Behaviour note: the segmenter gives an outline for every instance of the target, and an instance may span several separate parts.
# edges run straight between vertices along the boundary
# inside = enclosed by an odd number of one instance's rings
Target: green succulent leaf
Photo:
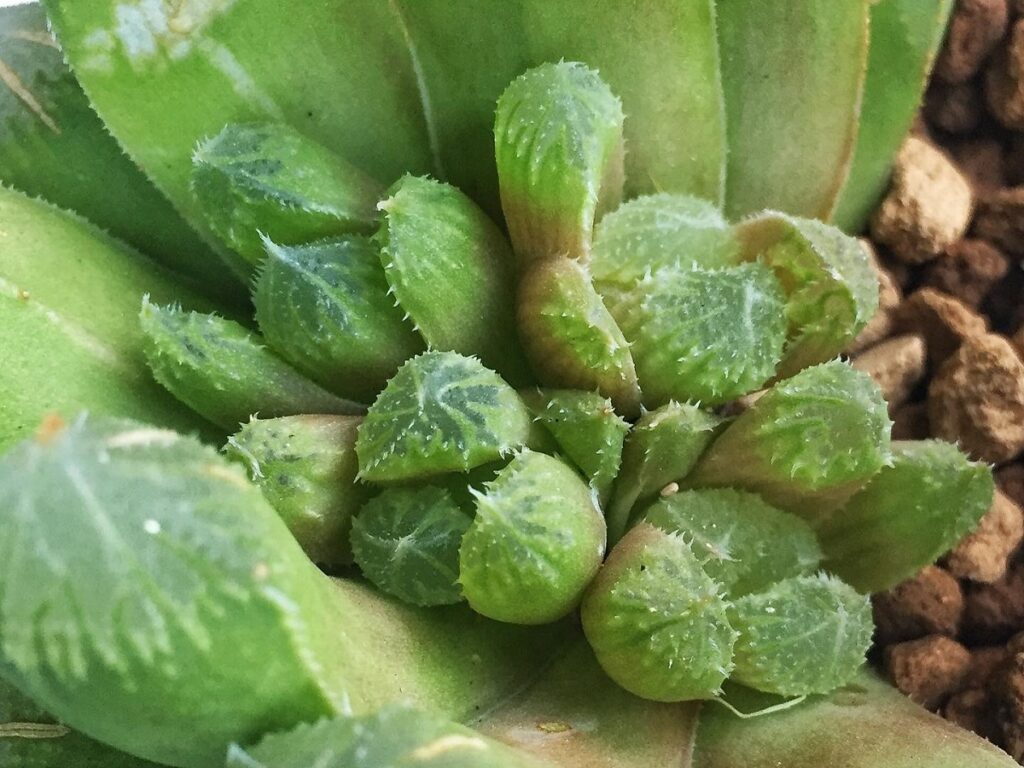
[[[340,157],[288,125],[277,123],[228,124],[215,136],[200,143],[194,154],[190,188],[212,231],[242,259],[232,263],[244,278],[264,259],[263,234],[276,243],[293,245],[348,233],[369,233],[376,224],[376,205],[382,191],[380,185]]]
[[[454,604],[463,599],[459,585],[459,550],[463,536],[473,521],[447,490],[434,486],[386,489],[366,504],[352,523],[352,546],[356,561],[366,577],[383,591],[413,605],[426,606]]]
[[[103,413],[147,419],[164,426],[212,432],[212,428],[151,380],[143,354],[144,338],[135,317],[142,296],[148,292],[159,302],[181,301],[198,308],[205,307],[200,298],[151,261],[74,216],[0,186],[0,328],[0,357],[5,362],[0,368],[0,452],[33,433],[47,414],[57,413],[69,419],[84,407]]]
[[[22,768],[53,768],[72,765],[76,768],[159,768],[156,764],[125,754],[73,732],[49,715],[10,684],[0,679],[0,765]]]
[[[614,548],[587,592],[580,610],[584,632],[603,670],[624,689],[644,698],[667,702],[714,698],[731,671],[733,647],[736,637],[726,614],[728,604],[718,584],[708,576],[682,536],[671,534],[643,522],[631,530]]]
[[[488,622],[456,607],[425,613],[397,606],[356,583],[328,579],[309,561],[278,516],[239,468],[193,439],[134,422],[84,417],[68,427],[26,442],[0,458],[0,553],[8,565],[0,576],[0,668],[5,676],[68,725],[122,750],[168,765],[203,768],[220,765],[229,742],[249,743],[268,732],[324,716],[369,712],[400,698],[450,717],[465,718],[524,685],[530,666],[551,653],[564,629],[529,632]]]
[[[657,501],[645,513],[642,520],[669,533],[682,535],[708,575],[733,596],[759,591],[786,578],[808,574],[818,567],[823,557],[821,549],[810,526],[796,516],[777,510],[754,494],[730,489],[706,489],[675,493]]]
[[[794,577],[779,582],[763,592],[740,597],[729,609],[729,619],[739,634],[735,647],[733,680],[765,692],[791,696],[830,692],[851,681],[863,663],[871,642],[873,627],[870,601],[836,578],[821,574]]]
[[[623,112],[621,103],[596,71],[576,62],[560,62],[531,69],[512,82],[498,100],[495,121],[495,151],[503,210],[515,251],[524,263],[564,256],[584,260],[589,259],[594,226],[601,214],[619,206],[624,179]]]
[[[607,500],[620,468],[624,441],[630,425],[615,413],[611,401],[595,393],[576,390],[553,390],[539,389],[522,393],[522,397],[539,423],[553,438],[558,450],[586,476],[602,503]]]
[[[795,215],[827,220],[836,206],[852,162],[869,46],[869,17],[872,0],[803,0],[765,3],[761,0],[720,0],[716,4],[728,143],[726,214],[733,219],[771,206]]]
[[[861,228],[885,192],[893,157],[908,131],[920,104],[921,96],[937,50],[943,40],[947,20],[953,6],[953,0],[879,0],[872,4],[870,15],[870,47],[859,119],[857,142],[848,179],[833,215],[834,224],[854,233]]]
[[[644,413],[632,428],[624,443],[621,466],[615,485],[613,497],[607,515],[610,542],[617,542],[625,532],[637,505],[657,494],[672,482],[681,480],[688,475],[708,446],[726,424],[726,420],[694,405],[671,402],[658,409]]]
[[[224,450],[227,455],[244,463],[251,479],[261,490],[311,560],[327,568],[335,568],[353,562],[349,539],[352,516],[368,497],[368,488],[355,483],[358,466],[354,448],[360,418],[347,416],[301,415],[268,419],[252,419],[230,438]]]
[[[826,567],[863,592],[883,591],[912,576],[951,548],[975,527],[990,507],[993,494],[992,472],[987,466],[969,461],[955,446],[940,440],[893,442],[891,464],[883,468],[864,489],[850,499],[848,503],[818,524],[817,529],[826,557]]]
[[[541,261],[529,267],[520,282],[517,309],[519,333],[534,371],[543,384],[553,387],[596,391],[611,399],[617,411],[627,417],[637,415],[640,407],[640,394],[634,364],[627,341],[593,286],[586,266],[573,259],[559,258]]]
[[[231,431],[257,413],[267,417],[314,413],[353,415],[366,410],[363,406],[337,397],[307,379],[267,350],[256,335],[237,323],[215,315],[184,311],[176,306],[158,306],[147,299],[143,300],[140,318],[145,341],[145,355],[155,379],[180,400],[213,423]]]
[[[848,346],[876,312],[879,299],[878,278],[865,250],[858,241],[819,221],[769,212],[745,220],[737,228],[737,238],[747,259],[759,259],[772,268],[785,289],[788,299],[785,316],[789,324],[787,345],[778,372],[780,377],[790,376],[809,366],[832,359]]]
[[[394,705],[373,714],[354,718],[338,718],[300,726],[288,732],[270,735],[248,751],[235,746],[228,755],[227,768],[396,768],[527,768],[540,765],[526,756],[455,723],[400,705]]]
[[[1013,764],[1008,756],[989,742],[976,738],[974,734],[932,714],[873,675],[863,671],[846,686],[825,697],[815,697],[802,705],[768,716],[740,720],[723,707],[706,706],[702,709],[700,727],[696,732],[691,760],[694,768],[777,768],[780,763],[788,768],[817,768],[838,759],[851,768],[919,768],[923,759],[930,768],[1010,768]],[[741,688],[729,688],[729,702],[746,712],[754,712],[779,703],[777,698]]]
[[[298,246],[284,246],[265,240],[266,258],[259,271],[254,294],[257,321],[268,345],[283,358],[328,389],[370,402],[405,360],[423,350],[424,343],[396,306],[379,261],[379,249],[363,236],[351,235]]]
[[[684,195],[662,193],[637,198],[625,203],[602,219],[597,226],[590,266],[594,281],[600,291],[629,290],[646,275],[667,267],[685,269],[696,267],[711,269],[737,265],[740,260],[739,246],[734,234],[716,205],[706,200]]]
[[[470,606],[481,614],[500,621],[521,624],[541,624],[558,620],[573,611],[601,564],[606,544],[606,526],[588,488],[571,467],[556,458],[524,449],[480,492],[476,492],[476,517],[463,539],[460,554],[460,581]]]
[[[484,367],[478,360],[449,352],[427,352],[406,362],[391,380],[371,407],[360,429],[356,447],[362,479],[373,482],[394,482],[453,472],[461,472],[495,461],[527,443],[531,430],[531,416],[516,392],[496,374]]]
[[[767,267],[757,263],[716,270],[667,268],[647,275],[610,305],[610,311],[629,343],[646,406],[655,407],[674,401],[694,400],[715,406],[756,389],[773,376],[785,341],[784,297],[778,281]]]
[[[172,432],[128,422],[82,419],[54,435],[19,446],[0,462],[0,505],[7,517],[0,543],[5,563],[0,649],[4,674],[57,716],[94,737],[159,762],[188,765],[198,754],[212,760],[234,736],[256,737],[264,729],[331,712],[342,694],[309,665],[308,650],[291,644],[295,635],[309,633],[311,645],[326,627],[297,616],[280,594],[301,600],[307,611],[321,608],[324,589],[311,565],[271,510],[238,469],[225,465],[216,452]],[[167,725],[194,721],[199,711],[207,724],[191,732],[187,743],[168,732]],[[132,712],[131,729],[110,712]],[[174,696],[152,697],[152,691],[174,689]],[[95,706],[97,693],[102,692],[104,707]],[[221,697],[223,686],[239,695]],[[49,533],[56,525],[62,532],[57,539]]]
[[[0,8],[0,65],[5,69],[4,87],[0,87],[0,180],[8,185],[80,215],[182,275],[194,279],[196,287],[209,295],[219,294],[224,299],[242,298],[244,291],[222,261],[132,163],[104,127],[67,66],[59,46],[48,29],[46,16],[39,4]]]
[[[885,402],[871,378],[842,362],[836,361],[809,368],[772,388],[730,424],[706,452],[685,482],[690,487],[733,487],[757,493],[774,506],[801,515],[813,525],[863,487],[890,459],[890,423]]]
[[[384,218],[377,239],[381,249],[381,259],[394,296],[431,348],[480,356],[483,362],[519,384],[523,381],[526,363],[515,341],[514,316],[514,255],[503,233],[474,202],[454,187],[431,180],[406,175],[392,187],[379,206]]]

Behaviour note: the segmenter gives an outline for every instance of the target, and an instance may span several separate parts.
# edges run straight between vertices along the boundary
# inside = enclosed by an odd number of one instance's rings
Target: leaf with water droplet
[[[682,537],[641,522],[616,545],[585,596],[581,611],[584,632],[604,671],[620,685],[638,696],[659,701],[679,701],[714,698],[732,669],[733,646],[736,636],[726,613],[728,603],[720,587],[704,571],[698,559]]]
[[[865,374],[838,360],[808,368],[771,389],[725,429],[703,456],[685,483],[690,487],[733,487],[755,492],[776,507],[802,516],[813,525],[863,487],[890,459],[890,422],[885,402],[876,384]]]
[[[667,532],[682,535],[709,576],[721,585],[731,597],[761,590],[785,578],[810,573],[818,567],[822,558],[821,549],[810,526],[798,517],[772,507],[755,494],[729,489],[704,489],[678,492],[657,501],[644,513],[643,520]]]
[[[781,288],[771,271],[757,263],[715,270],[696,268],[666,268],[647,276],[609,303],[609,309],[629,343],[646,406],[656,407],[671,401],[699,401],[714,406],[755,390],[773,376],[785,341],[784,299]]]
[[[836,578],[821,574],[792,578],[779,582],[766,591],[741,597],[729,609],[730,621],[740,634],[735,647],[733,680],[759,690],[788,696],[827,693],[850,681],[863,664],[871,642],[873,627],[870,601]]]

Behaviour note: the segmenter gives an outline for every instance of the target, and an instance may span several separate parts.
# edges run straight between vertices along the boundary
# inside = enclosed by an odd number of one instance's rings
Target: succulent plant
[[[47,2],[46,6],[69,60],[107,127],[210,245],[173,265],[205,279],[216,251],[221,272],[251,282],[254,313],[197,295],[136,252],[49,205],[1,188],[0,320],[15,331],[0,344],[12,361],[0,375],[0,443],[0,674],[18,690],[0,689],[12,764],[212,767],[650,765],[799,764],[883,723],[901,726],[899,742],[881,737],[851,757],[856,768],[913,765],[940,732],[947,745],[935,765],[1005,765],[997,753],[933,720],[921,720],[860,669],[873,628],[866,592],[892,586],[950,546],[988,510],[992,476],[946,444],[891,444],[885,404],[872,382],[836,357],[875,311],[875,275],[855,239],[813,217],[859,222],[884,182],[886,164],[910,117],[947,2],[653,3],[642,14],[623,4],[334,1],[298,9],[275,3]],[[57,67],[57,104],[16,102],[38,120],[83,96]],[[886,51],[905,42],[912,76],[893,83],[868,26]],[[112,146],[92,118],[67,115],[84,146]],[[47,40],[33,12],[18,12],[10,38]],[[10,159],[0,159],[0,176],[36,192]],[[254,29],[274,29],[275,47],[255,46]],[[146,184],[129,166],[111,164],[126,184]],[[735,715],[789,709],[752,724]],[[766,391],[737,415],[737,397]],[[185,225],[166,210],[145,215]],[[907,530],[928,533],[906,548]]]

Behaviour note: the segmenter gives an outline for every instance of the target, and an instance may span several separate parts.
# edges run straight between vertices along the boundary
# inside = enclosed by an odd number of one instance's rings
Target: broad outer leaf
[[[68,419],[83,408],[137,418],[186,430],[211,428],[153,382],[143,357],[143,337],[137,321],[137,309],[143,294],[150,293],[156,301],[179,301],[201,306],[200,299],[155,264],[77,217],[0,187],[0,360],[0,451],[32,433],[47,413],[58,412]]]
[[[850,232],[859,231],[885,191],[891,163],[911,124],[953,5],[952,0],[877,0],[870,10],[870,46],[856,148],[849,175],[833,217],[834,223]]]
[[[74,768],[159,768],[155,764],[126,754],[76,733],[61,724],[7,682],[0,680],[0,764],[8,768],[64,768],[70,766]]]
[[[966,730],[932,714],[868,672],[863,672],[849,685],[824,697],[817,697],[787,711],[752,719],[739,719],[725,709],[711,704],[704,705],[692,755],[684,768],[823,768],[969,768],[1013,768],[1016,764],[1007,754]],[[743,711],[750,713],[779,702],[777,698],[730,688],[728,701]]]
[[[208,294],[220,293],[222,299],[241,298],[244,293],[223,262],[182,219],[169,202],[129,160],[95,114],[64,61],[61,51],[47,28],[45,13],[38,4],[0,9],[0,65],[5,73],[0,91],[0,181],[76,213],[180,273],[200,281]]]
[[[248,743],[264,733],[326,715],[367,712],[403,698],[450,717],[466,718],[522,685],[561,629],[528,633],[486,622],[463,609],[440,609],[424,613],[401,608],[356,583],[330,581],[313,566],[255,486],[213,450],[172,432],[118,419],[84,419],[23,444],[0,459],[0,555],[6,564],[0,577],[0,668],[7,677],[67,724],[126,751],[176,766],[205,768],[220,765],[229,741]]]
[[[853,155],[868,49],[870,0],[720,0],[716,2],[728,141],[726,212],[731,219],[771,206],[791,214],[828,219],[843,187]]]
[[[495,101],[511,80],[533,65],[562,60],[580,60],[598,70],[625,104],[630,193],[668,190],[720,200],[725,152],[723,112],[711,0],[684,3],[572,0],[511,0],[505,3],[481,3],[476,0],[331,0],[297,7],[274,0],[188,0],[172,7],[135,0],[48,0],[46,6],[78,77],[108,127],[165,192],[197,222],[202,213],[186,191],[191,154],[198,141],[216,134],[228,122],[281,119],[386,182],[408,172],[450,179],[493,213],[498,212],[492,131]]]
[[[233,747],[227,761],[228,768],[384,768],[518,768],[540,768],[540,764],[527,756],[455,723],[399,705],[386,708],[377,713],[354,718],[343,717],[300,726],[288,732],[270,735],[249,750]]]

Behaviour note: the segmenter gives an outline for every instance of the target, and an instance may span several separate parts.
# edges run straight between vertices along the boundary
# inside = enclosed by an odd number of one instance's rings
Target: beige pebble
[[[1024,364],[1008,340],[995,334],[985,334],[967,339],[953,355],[945,362],[931,381],[928,398],[929,420],[933,435],[957,444],[974,458],[996,464],[1008,462],[1024,450]]]
[[[889,248],[897,258],[912,264],[924,263],[938,257],[963,236],[970,222],[973,206],[973,194],[970,184],[945,155],[928,142],[912,136],[905,142],[896,159],[890,190],[872,219],[871,230],[874,238]]]
[[[926,346],[923,338],[915,335],[903,335],[886,340],[853,359],[852,366],[856,369],[868,374],[875,381],[889,405],[891,411],[906,402],[914,388],[923,378],[926,368]]]
[[[996,491],[991,508],[982,519],[976,530],[960,542],[947,556],[946,566],[951,574],[957,577],[983,583],[994,583],[1006,575],[1010,556],[1019,545],[1024,535],[1024,515],[1019,507],[1003,493]]]

